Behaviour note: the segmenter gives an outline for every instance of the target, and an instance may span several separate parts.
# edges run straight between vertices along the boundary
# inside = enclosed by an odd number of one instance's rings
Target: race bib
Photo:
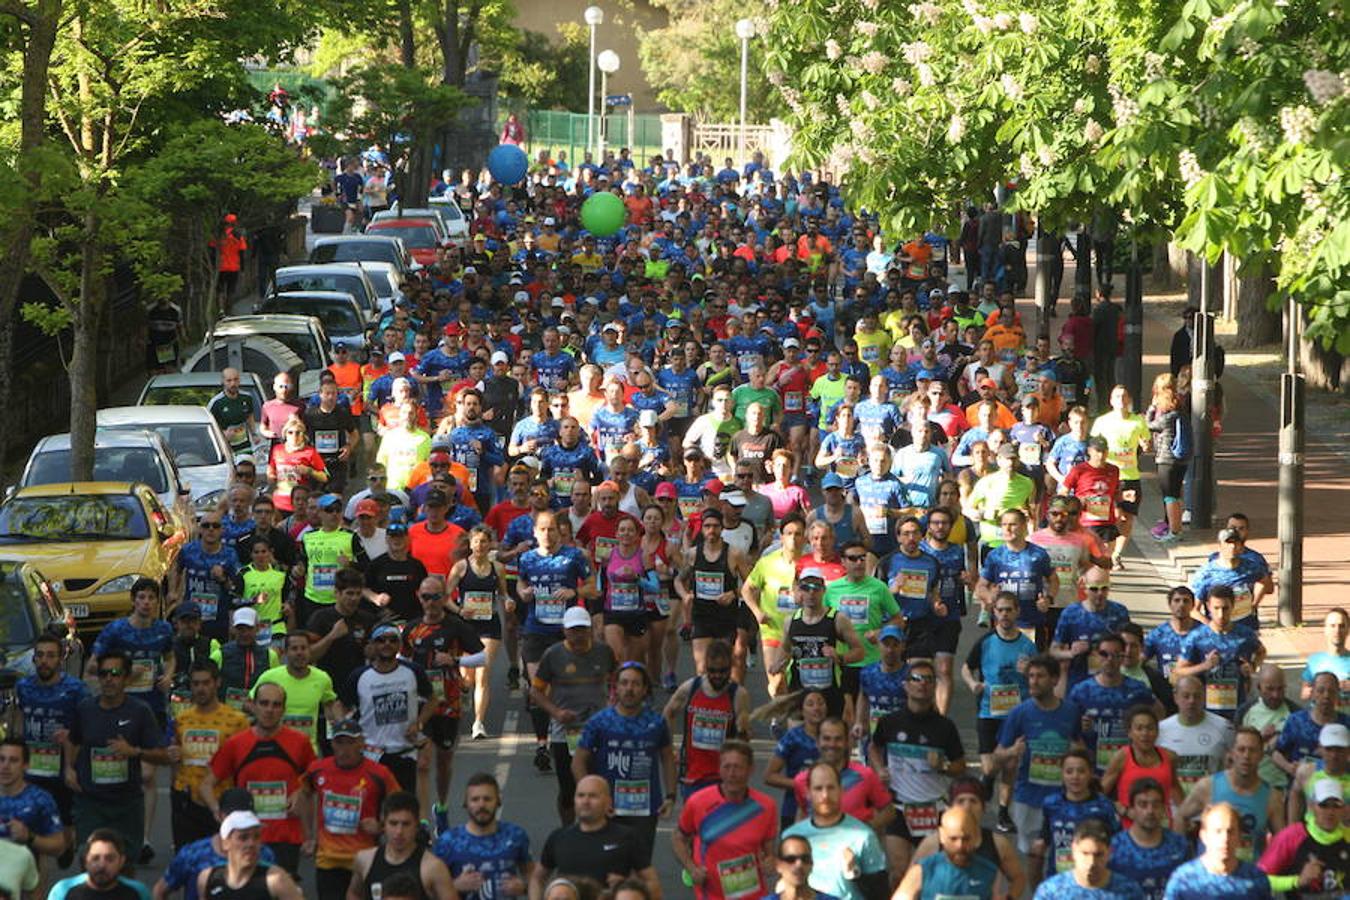
[[[176,348],[173,343],[158,345],[155,349],[155,358],[160,365],[166,365],[176,360]]]
[[[1041,461],[1042,449],[1040,444],[1035,442],[1026,442],[1018,445],[1018,458],[1023,465],[1033,468],[1041,466]]]
[[[885,535],[888,530],[888,523],[885,506],[880,505],[864,504],[862,510],[869,534],[876,535]]]
[[[495,595],[489,591],[463,591],[462,596],[462,602],[463,618],[474,621],[489,621],[493,615]]]
[[[719,572],[707,572],[695,571],[694,575],[695,585],[695,596],[699,599],[715,602],[724,592],[723,587],[723,575]]]
[[[650,782],[643,780],[619,780],[614,781],[614,809],[617,816],[646,816],[651,815],[651,801]]]
[[[341,794],[325,791],[322,798],[321,806],[324,828],[332,835],[355,835],[358,831],[362,798],[358,796]]]
[[[317,430],[315,433],[315,449],[321,454],[333,454],[339,452],[340,448],[339,441],[339,432],[335,430]]]
[[[720,749],[726,737],[728,714],[721,710],[696,709],[691,714],[690,742],[695,749],[715,751]]]
[[[126,689],[130,692],[142,693],[151,691],[154,687],[154,674],[155,666],[151,660],[132,660],[129,682]]]
[[[535,594],[535,617],[540,624],[549,625],[561,625],[567,602],[551,593]]]
[[[338,566],[331,564],[315,564],[313,567],[312,583],[314,588],[321,590],[328,590],[335,588],[335,577]]]
[[[315,717],[311,715],[300,715],[284,714],[282,720],[283,726],[292,728],[308,735],[312,735],[314,729]]]
[[[1002,685],[989,685],[987,689],[989,693],[989,710],[991,717],[1005,717],[1021,702],[1020,687],[1015,684],[1006,684]]]
[[[614,549],[618,544],[617,538],[605,537],[597,537],[595,543],[595,557],[597,565],[603,565],[608,561]]]
[[[120,756],[109,747],[92,747],[90,753],[91,777],[94,785],[118,785],[125,784],[129,779],[129,760]]]
[[[1216,678],[1212,677],[1206,682],[1206,705],[1208,709],[1216,711],[1231,711],[1237,709],[1238,685],[1235,679]]]
[[[810,657],[797,660],[795,665],[798,673],[799,680],[803,688],[809,690],[816,690],[829,688],[834,685],[834,661],[828,658],[820,657]]]
[[[62,755],[60,746],[52,743],[30,742],[29,747],[29,763],[26,771],[29,776],[49,779],[61,777],[62,768]]]
[[[191,600],[197,603],[200,608],[203,622],[211,622],[217,618],[218,610],[218,593],[200,591],[191,593]]]
[[[1056,872],[1060,873],[1072,870],[1073,866],[1072,851],[1071,845],[1064,845],[1056,844],[1054,854]]]
[[[1128,744],[1127,738],[1111,735],[1113,736],[1099,736],[1097,745],[1096,756],[1097,767],[1102,770],[1106,769],[1115,753]]]
[[[701,504],[699,497],[688,497],[682,496],[677,499],[677,506],[681,514],[681,517],[687,520],[699,512]]]
[[[610,582],[610,611],[617,613],[632,613],[641,611],[642,607],[641,595],[638,586],[635,582]]]
[[[860,467],[860,463],[857,457],[853,456],[842,456],[837,458],[834,464],[834,471],[842,478],[848,479],[857,477]]]
[[[1234,603],[1231,621],[1238,622],[1253,615],[1254,611],[1252,594],[1249,589],[1234,587]]]
[[[804,398],[802,392],[790,391],[784,393],[784,408],[786,413],[799,413],[803,411],[804,407]]]
[[[899,575],[898,582],[899,593],[904,597],[914,599],[923,599],[927,597],[929,580],[927,573],[919,571],[902,570]]]
[[[838,599],[838,608],[852,623],[861,624],[867,621],[870,603],[866,595],[840,595]]]
[[[183,732],[182,745],[184,765],[200,767],[206,766],[219,748],[220,742],[220,732],[215,729],[188,729]]]
[[[937,829],[940,811],[936,801],[928,801],[923,803],[902,803],[902,809],[903,817],[910,835],[916,838],[923,838]]]
[[[758,896],[762,892],[759,869],[755,857],[749,854],[731,859],[719,861],[717,865],[717,873],[723,896],[729,900]]]
[[[1109,521],[1111,510],[1111,497],[1104,495],[1090,495],[1084,499],[1083,512],[1084,518],[1100,521]]]
[[[254,801],[254,810],[257,817],[264,821],[285,819],[287,815],[287,784],[283,781],[260,781],[248,783],[247,788]]]
[[[685,418],[689,416],[689,402],[685,399],[673,399],[673,418]]]
[[[576,479],[576,473],[571,470],[559,470],[554,473],[553,480],[553,488],[555,496],[562,498],[570,498],[573,486]]]
[[[1028,783],[1040,786],[1059,786],[1062,782],[1062,756],[1066,747],[1044,748],[1035,747],[1034,742],[1029,742]]]

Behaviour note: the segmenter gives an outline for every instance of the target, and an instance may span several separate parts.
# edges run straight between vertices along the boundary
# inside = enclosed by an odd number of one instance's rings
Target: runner
[[[720,777],[718,768],[719,750],[728,740],[746,740],[750,732],[748,692],[731,679],[732,649],[724,640],[709,643],[705,656],[705,673],[693,677],[679,686],[665,706],[663,716],[672,735],[677,721],[681,723],[682,741],[679,760],[682,798],[687,800],[691,794],[718,781]]]
[[[1129,611],[1124,605],[1109,599],[1110,575],[1106,569],[1093,566],[1082,577],[1084,596],[1082,600],[1069,605],[1061,612],[1054,630],[1054,635],[1050,653],[1068,666],[1067,685],[1070,689],[1097,672],[1099,668],[1099,657],[1093,652],[1098,638],[1109,633],[1119,633],[1122,626],[1129,622]]]
[[[1160,722],[1158,745],[1171,751],[1175,757],[1177,778],[1185,795],[1189,796],[1196,783],[1224,767],[1233,739],[1233,722],[1204,709],[1204,685],[1197,677],[1188,676],[1178,679],[1175,691],[1178,713]]]
[[[608,812],[612,800],[604,778],[590,774],[577,783],[574,798],[568,798],[567,807],[575,810],[576,820],[553,831],[545,842],[538,865],[531,872],[529,887],[530,897],[545,896],[545,888],[556,875],[587,877],[600,884],[635,876],[643,881],[649,889],[659,891],[658,876],[637,835],[630,829],[614,821]]]
[[[129,862],[124,841],[116,828],[98,828],[83,842],[80,861],[83,873],[69,877],[56,883],[47,895],[47,900],[149,900],[149,892],[141,883],[122,874]]]
[[[1228,803],[1240,812],[1242,819],[1242,834],[1237,853],[1242,861],[1253,862],[1264,854],[1268,838],[1281,830],[1286,823],[1283,792],[1272,788],[1259,778],[1259,768],[1265,742],[1254,728],[1241,726],[1233,736],[1228,766],[1194,783],[1179,809],[1179,818],[1188,823],[1198,819],[1201,813],[1213,803]]]
[[[1318,745],[1321,761],[1310,759],[1305,761],[1295,770],[1288,793],[1288,821],[1292,823],[1305,818],[1314,790],[1319,782],[1327,780],[1336,780],[1345,788],[1350,785],[1350,730],[1339,724],[1324,726],[1318,740]]]
[[[986,857],[973,851],[980,834],[979,822],[971,812],[963,807],[953,807],[942,814],[937,833],[941,848],[940,852],[926,857],[909,867],[894,896],[903,900],[918,900],[922,897],[945,896],[959,891],[961,896],[992,898],[995,882],[999,876],[998,866]],[[1009,890],[1010,896],[1018,896],[1021,892]]]
[[[219,835],[226,859],[225,863],[203,869],[196,878],[197,896],[215,898],[240,897],[259,900],[301,900],[303,894],[287,872],[279,867],[262,864],[261,859],[263,824],[253,812],[244,810],[229,813],[219,825]]]
[[[1127,388],[1118,384],[1109,393],[1110,409],[1092,421],[1091,435],[1104,437],[1108,443],[1107,460],[1119,469],[1120,489],[1118,534],[1113,551],[1113,570],[1123,569],[1122,556],[1131,535],[1134,519],[1138,515],[1140,500],[1140,471],[1138,461],[1139,451],[1151,449],[1152,437],[1144,418],[1133,411],[1133,400]]]
[[[1181,585],[1169,589],[1168,596],[1169,619],[1147,632],[1144,643],[1145,659],[1156,663],[1163,676],[1170,679],[1175,665],[1182,657],[1182,649],[1185,639],[1199,623],[1192,615],[1195,598],[1190,588]]]
[[[1129,788],[1127,810],[1131,826],[1115,834],[1111,841],[1109,867],[1113,871],[1142,887],[1145,900],[1161,900],[1168,877],[1175,868],[1188,859],[1190,848],[1185,836],[1165,827],[1168,811],[1164,786],[1152,778],[1144,777],[1134,781]]]
[[[495,536],[490,526],[481,525],[471,529],[469,537],[469,557],[455,563],[445,584],[446,597],[455,596],[460,615],[478,635],[484,650],[483,666],[469,669],[467,673],[473,692],[474,719],[471,734],[472,739],[479,740],[487,737],[486,722],[490,701],[491,671],[501,644],[504,620],[515,615],[515,602],[509,597],[504,566],[492,558]]]
[[[352,673],[339,694],[343,706],[360,723],[365,741],[364,754],[391,771],[403,791],[414,792],[418,788],[416,752],[424,738],[424,729],[435,710],[432,685],[427,670],[398,659],[403,637],[398,626],[388,623],[375,626],[368,642],[373,653],[368,664]]]
[[[306,735],[314,749],[319,747],[317,726],[321,712],[334,722],[342,718],[342,710],[334,691],[331,677],[323,670],[310,664],[313,637],[307,630],[287,633],[285,644],[286,664],[268,669],[256,680],[252,693],[256,704],[260,688],[266,684],[276,684],[284,690],[284,723]]]
[[[1141,900],[1144,896],[1143,889],[1137,884],[1109,868],[1113,848],[1108,825],[1104,826],[1101,820],[1089,818],[1079,822],[1072,832],[1070,849],[1071,859],[1065,869],[1041,884],[1034,896],[1036,900],[1070,900],[1074,898],[1089,898],[1093,900]]]
[[[1155,710],[1155,720],[1164,709],[1145,684],[1124,676],[1122,672],[1124,642],[1119,635],[1108,633],[1098,638],[1095,644],[1095,651],[1100,667],[1096,673],[1069,690],[1067,696],[1083,713],[1082,730],[1088,750],[1094,754],[1094,771],[1099,775],[1107,768],[1117,751],[1125,747],[1129,740],[1129,726],[1124,713],[1138,705]]]
[[[887,628],[898,628],[902,619],[899,605],[884,581],[867,574],[868,555],[864,545],[859,540],[845,543],[840,554],[844,569],[843,577],[827,582],[824,603],[827,608],[843,614],[859,635],[864,651],[863,659],[845,665],[841,671],[841,687],[846,697],[857,698],[860,693],[862,672],[879,663],[882,655],[882,637]],[[869,722],[864,716],[854,716],[854,722]]]
[[[1120,830],[1116,810],[1112,801],[1100,792],[1093,776],[1092,756],[1085,751],[1074,749],[1061,756],[1062,789],[1048,797],[1044,803],[1042,824],[1033,859],[1045,860],[1045,879],[1054,880],[1055,876],[1076,871],[1080,858],[1073,851],[1078,828],[1093,821],[1105,826],[1101,844],[1109,845],[1109,835]],[[1042,883],[1037,896],[1046,885]]]
[[[464,807],[467,818],[465,823],[440,833],[432,850],[449,867],[456,888],[463,900],[489,900],[494,897],[526,896],[535,864],[530,857],[528,836],[522,827],[498,818],[501,802],[501,789],[495,778],[488,773],[476,773],[468,779],[465,791]]]
[[[741,588],[740,596],[758,624],[761,651],[760,658],[765,668],[769,697],[778,697],[784,692],[784,677],[773,669],[783,656],[783,622],[798,609],[791,587],[796,578],[797,564],[805,552],[806,521],[799,515],[790,513],[778,522],[779,548],[759,556]]]
[[[224,640],[228,635],[230,614],[242,587],[239,575],[241,567],[237,550],[224,544],[222,533],[222,514],[212,511],[203,516],[198,523],[198,538],[185,543],[171,571],[167,595],[174,607],[189,601],[197,603],[203,623],[203,633],[217,640]],[[172,630],[166,623],[152,622],[160,613],[159,608],[138,617],[135,611],[135,594],[133,590],[133,612],[126,622],[132,628],[149,628],[152,635],[167,629],[171,636]],[[152,600],[157,608],[160,597],[160,586],[151,579],[142,579],[150,584],[140,589],[153,592]],[[135,687],[138,694],[148,694],[143,674]],[[162,666],[156,664],[152,669],[158,674]],[[139,649],[142,641],[133,641]],[[130,639],[129,634],[123,634],[122,639]],[[142,662],[148,662],[150,657],[143,657]]]
[[[1273,577],[1264,559],[1250,554],[1247,550],[1243,533],[1238,528],[1226,527],[1218,533],[1219,549],[1192,576],[1191,586],[1206,621],[1212,621],[1211,596],[1217,588],[1227,588],[1234,597],[1233,622],[1254,632],[1259,630],[1260,605],[1266,597],[1274,594]]]
[[[1182,645],[1182,657],[1173,667],[1173,679],[1192,674],[1201,677],[1205,685],[1205,704],[1207,709],[1227,719],[1233,719],[1238,708],[1244,704],[1252,675],[1264,659],[1265,648],[1250,629],[1236,623],[1233,617],[1235,601],[1232,589],[1225,586],[1216,586],[1209,593],[1209,624],[1196,627],[1187,636]]]
[[[222,390],[211,398],[205,406],[220,426],[233,453],[237,456],[252,453],[251,436],[258,431],[258,413],[251,395],[240,390],[241,374],[238,369],[227,367],[221,371]]]
[[[63,671],[67,648],[66,643],[52,634],[43,634],[35,640],[32,657],[34,673],[18,680],[16,694],[21,718],[20,727],[28,752],[27,779],[34,785],[48,792],[55,801],[64,828],[65,850],[59,857],[68,865],[73,859],[76,844],[73,820],[73,792],[63,779],[66,752],[63,739],[72,726],[79,704],[90,695],[85,682]]]
[[[700,540],[686,549],[683,564],[675,583],[677,592],[690,611],[692,626],[693,653],[696,672],[705,672],[706,647],[714,640],[723,640],[734,644],[737,638],[738,621],[736,585],[746,579],[750,567],[744,556],[725,542],[722,537],[724,518],[718,510],[704,510],[701,519]],[[743,680],[744,660],[735,665],[738,682]]]
[[[820,860],[811,873],[814,886],[844,900],[859,900],[882,895],[889,886],[886,855],[877,834],[869,827],[843,811],[840,774],[832,765],[817,763],[810,768],[807,783],[811,806],[810,814],[784,832],[784,837],[797,836],[807,839]]]
[[[1018,598],[1019,610],[1018,627],[1036,642],[1038,649],[1045,650],[1050,642],[1046,612],[1050,607],[1052,598],[1059,593],[1059,580],[1048,553],[1040,547],[1026,543],[1027,517],[1019,508],[1003,513],[1000,517],[1000,526],[1003,538],[1002,543],[989,551],[980,568],[980,576],[975,592],[986,610],[991,609],[997,591],[1008,591]]]
[[[778,671],[789,670],[788,690],[821,691],[831,715],[852,718],[852,697],[846,697],[841,686],[842,666],[861,661],[865,657],[862,643],[848,618],[840,618],[835,610],[826,609],[823,604],[825,581],[819,569],[810,568],[799,572],[795,587],[798,609],[787,623],[784,633],[785,653],[776,664]],[[838,645],[848,645],[842,656],[837,649]]]
[[[1252,863],[1240,860],[1238,856],[1242,829],[1240,812],[1228,803],[1217,803],[1206,810],[1201,820],[1200,837],[1204,849],[1199,857],[1178,867],[1170,875],[1163,896],[1165,900],[1199,900],[1218,897],[1242,897],[1251,900],[1268,900],[1273,896],[1267,875]]]
[[[845,813],[872,827],[882,835],[897,813],[889,790],[874,771],[864,764],[851,758],[848,725],[841,718],[830,717],[821,722],[815,735],[819,755],[817,761],[830,765],[839,773],[842,790],[841,804]],[[807,782],[809,771],[804,768],[793,777],[793,787],[798,821],[810,814]]]
[[[953,626],[947,616],[949,611],[939,592],[941,567],[937,559],[920,548],[924,528],[916,517],[906,516],[897,525],[897,550],[888,560],[886,568],[888,584],[898,603],[907,632],[909,658],[937,659],[937,650],[953,645],[952,634],[954,628],[959,633],[959,624]],[[939,712],[945,714],[950,702],[952,675],[952,655],[945,652],[942,660],[937,662],[938,679],[936,699]]]
[[[248,720],[243,713],[220,702],[220,669],[213,660],[203,659],[193,663],[187,673],[192,705],[175,716],[173,742],[171,746],[176,752],[170,803],[173,843],[175,853],[188,844],[211,836],[218,824],[210,809],[199,800],[201,784],[214,755],[227,740],[248,728]]]
[[[331,608],[336,601],[336,576],[339,570],[351,566],[363,571],[369,564],[361,543],[351,531],[342,526],[342,497],[334,492],[319,496],[317,506],[319,513],[318,527],[306,530],[299,540],[299,558],[293,572],[299,578],[303,578],[304,586],[297,611],[298,620],[309,625],[311,618],[324,608]],[[321,657],[323,653],[316,653],[316,659]]]
[[[243,788],[229,788],[220,794],[217,827],[209,836],[188,844],[179,849],[152,891],[154,898],[166,898],[181,889],[185,900],[198,900],[197,877],[202,871],[226,862],[225,848],[219,834],[219,821],[236,811],[254,812],[253,796]],[[263,865],[275,866],[277,861],[269,846],[264,843],[259,852],[259,862]]]
[[[1350,841],[1346,840],[1343,822],[1345,805],[1344,793],[1339,782],[1323,781],[1315,789],[1311,813],[1312,821],[1305,820],[1292,824],[1275,835],[1259,863],[1259,867],[1270,876],[1270,884],[1273,891],[1283,890],[1291,894],[1297,889],[1300,896],[1345,893],[1347,874],[1350,870]]]
[[[385,797],[380,810],[380,842],[377,846],[359,851],[353,860],[351,882],[347,889],[347,897],[355,895],[363,900],[379,900],[388,894],[383,887],[400,875],[412,876],[424,896],[430,900],[451,900],[457,896],[447,865],[418,841],[419,808],[415,794],[397,791]]]

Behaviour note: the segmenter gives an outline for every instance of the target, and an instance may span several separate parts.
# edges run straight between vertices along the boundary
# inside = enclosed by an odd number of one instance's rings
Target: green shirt
[[[766,618],[760,629],[762,638],[781,641],[783,636],[783,622],[799,608],[793,590],[796,573],[796,565],[787,560],[781,548],[760,557],[752,569],[746,583],[755,585],[759,590],[759,605]]]
[[[973,507],[978,499],[983,501],[980,511],[981,540],[988,545],[997,546],[1002,543],[1001,532],[998,522],[1002,513],[1015,508],[1025,509],[1028,501],[1034,493],[1034,482],[1028,477],[1015,472],[1006,474],[1000,471],[981,477],[972,488],[969,502]]]
[[[262,645],[287,632],[287,626],[282,612],[284,591],[288,573],[276,565],[265,571],[258,570],[251,563],[241,571],[243,586],[243,599],[248,603],[254,604],[258,617],[257,641]],[[258,599],[263,592],[267,595],[265,600]]]
[[[1263,702],[1258,699],[1247,711],[1240,724],[1251,726],[1263,732],[1267,725],[1273,726],[1277,733],[1281,730],[1285,721],[1291,713],[1289,706],[1284,702],[1276,709],[1272,710]],[[1274,788],[1283,790],[1288,786],[1289,776],[1273,762],[1268,752],[1260,762],[1258,773],[1262,780]]]
[[[350,561],[356,558],[354,533],[341,528],[330,532],[319,529],[306,532],[301,538],[306,564],[305,596],[310,602],[323,605],[335,604],[335,574],[341,566],[340,557],[345,557]]]
[[[1090,436],[1101,436],[1106,438],[1108,446],[1107,460],[1119,468],[1121,481],[1138,480],[1141,476],[1138,461],[1138,451],[1141,446],[1148,446],[1151,440],[1151,434],[1143,417],[1137,414],[1125,417],[1111,410],[1095,419],[1090,431]]]
[[[870,575],[858,582],[851,582],[846,577],[827,583],[824,599],[825,607],[837,610],[847,617],[860,637],[865,653],[861,661],[849,665],[858,669],[879,661],[880,656],[877,635],[882,626],[901,613],[898,604],[886,583]]]
[[[771,429],[778,421],[782,408],[781,401],[777,391],[767,387],[755,390],[748,384],[743,384],[733,390],[732,399],[734,406],[734,417],[744,424],[748,406],[757,402],[764,406],[765,426]]]
[[[822,430],[828,427],[826,418],[831,407],[845,397],[847,379],[841,373],[837,380],[831,380],[827,374],[823,374],[815,380],[810,390],[810,397],[819,403],[818,425]]]
[[[210,400],[208,409],[223,431],[233,450],[246,449],[250,446],[250,439],[247,430],[247,421],[256,414],[252,397],[242,392],[232,399],[222,391]]]
[[[309,736],[314,748],[318,753],[317,726],[323,706],[337,699],[330,676],[319,668],[311,666],[305,678],[299,679],[292,676],[285,665],[280,665],[267,670],[260,675],[251,692],[251,696],[256,697],[258,686],[267,683],[273,683],[282,686],[286,694],[286,704],[283,716],[283,725],[294,728]]]

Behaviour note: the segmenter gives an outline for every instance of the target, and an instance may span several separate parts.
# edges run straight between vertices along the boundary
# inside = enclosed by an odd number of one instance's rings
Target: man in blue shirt
[[[1178,867],[1169,878],[1163,894],[1163,900],[1212,900],[1229,897],[1251,900],[1269,900],[1272,896],[1268,876],[1252,863],[1240,861],[1237,854],[1242,834],[1241,816],[1234,807],[1225,802],[1209,807],[1202,818],[1199,838],[1204,848],[1203,855]]]
[[[463,824],[440,832],[432,852],[447,865],[463,900],[482,900],[486,897],[521,896],[527,894],[529,878],[534,866],[530,856],[528,834],[521,826],[497,818],[502,801],[500,787],[493,774],[477,773],[470,777],[466,786],[464,804],[467,819]]]
[[[1227,527],[1218,532],[1219,551],[1208,559],[1193,575],[1191,585],[1203,614],[1213,616],[1209,600],[1214,589],[1221,586],[1231,589],[1234,599],[1233,621],[1254,631],[1259,631],[1259,608],[1263,599],[1274,592],[1273,580],[1269,567],[1259,554],[1253,555],[1247,552],[1243,535],[1237,528]]]
[[[490,509],[495,500],[494,491],[496,485],[504,480],[505,456],[496,433],[482,418],[482,394],[475,388],[468,388],[460,393],[459,404],[460,425],[451,430],[449,435],[451,455],[468,469],[468,489],[476,499],[480,514]]]
[[[1049,635],[1046,629],[1046,613],[1059,590],[1059,579],[1049,555],[1045,549],[1027,542],[1027,517],[1021,509],[1014,508],[1005,511],[998,517],[1003,543],[990,549],[980,570],[980,579],[976,587],[976,595],[987,609],[991,607],[997,591],[1008,591],[1017,596],[1019,603],[1018,628],[1034,631],[1038,650],[1047,647]]]
[[[1199,676],[1205,684],[1206,709],[1229,719],[1234,718],[1237,709],[1245,703],[1251,676],[1264,658],[1265,649],[1252,630],[1234,622],[1234,590],[1226,585],[1217,585],[1209,591],[1210,624],[1198,626],[1190,631],[1182,643],[1182,656],[1173,668],[1173,680],[1188,675]]]

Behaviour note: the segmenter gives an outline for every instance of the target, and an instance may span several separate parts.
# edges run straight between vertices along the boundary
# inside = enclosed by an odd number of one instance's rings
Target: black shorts
[[[460,718],[441,715],[436,715],[427,720],[423,729],[423,734],[436,746],[445,750],[453,749],[458,739]]]
[[[1157,476],[1159,489],[1164,498],[1180,499],[1182,495],[1182,489],[1188,466],[1188,461],[1178,461],[1170,463],[1160,463],[1157,467]]]
[[[977,741],[979,754],[983,755],[992,754],[997,746],[999,732],[1005,720],[998,718],[977,718]]]
[[[554,636],[529,633],[524,633],[522,643],[522,656],[526,663],[538,663],[546,651],[552,646],[562,641],[561,635]]]
[[[1118,526],[1114,524],[1108,524],[1104,525],[1090,525],[1086,527],[1101,540],[1105,544],[1109,545],[1113,543],[1120,534]]]
[[[753,613],[745,602],[739,600],[737,604],[736,625],[737,629],[752,634],[758,630],[758,623],[755,619]]]
[[[403,790],[415,794],[417,790],[417,761],[415,753],[411,751],[397,754],[386,753],[381,755],[380,763],[390,770]],[[443,718],[453,724],[453,732],[449,744],[443,745],[446,749],[453,747],[458,731],[458,720],[445,717],[435,717],[427,722],[427,731],[438,718]]]
[[[692,605],[691,614],[693,637],[697,639],[704,638],[716,638],[734,642],[739,624],[739,605],[727,607],[695,600]]]
[[[649,620],[646,613],[634,614],[605,614],[604,623],[606,627],[614,626],[623,628],[625,635],[629,637],[640,637],[646,634]]]
[[[840,688],[845,697],[852,697],[856,698],[860,689],[860,678],[861,666],[845,665],[841,667]]]
[[[1129,479],[1120,481],[1120,489],[1122,498],[1118,505],[1120,510],[1133,516],[1139,513],[1141,483],[1139,479]],[[1131,501],[1123,499],[1126,492],[1132,491],[1135,499]]]
[[[687,433],[695,419],[693,416],[689,417],[672,418],[665,423],[665,428],[664,433],[667,435],[681,437]]]
[[[502,635],[502,623],[500,618],[494,614],[492,618],[488,620],[470,620],[468,623],[478,635],[480,639],[500,640]]]
[[[73,827],[73,793],[63,779],[30,778],[26,779],[36,786],[48,792],[52,797],[56,804],[61,821],[66,827]]]
[[[906,659],[917,658],[932,658],[939,654],[954,655],[958,646],[961,634],[961,620],[940,619],[934,616],[928,616],[911,623],[904,655]]]

